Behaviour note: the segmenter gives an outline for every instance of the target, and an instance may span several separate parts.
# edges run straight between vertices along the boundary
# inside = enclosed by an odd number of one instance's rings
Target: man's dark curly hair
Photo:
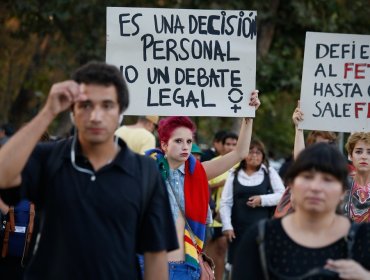
[[[112,85],[116,88],[117,94],[117,98],[119,105],[121,113],[126,110],[129,104],[129,94],[128,90],[127,85],[121,73],[116,66],[110,65],[103,62],[92,61],[82,66],[75,71],[72,75],[72,79],[78,83],[92,84],[108,86]]]

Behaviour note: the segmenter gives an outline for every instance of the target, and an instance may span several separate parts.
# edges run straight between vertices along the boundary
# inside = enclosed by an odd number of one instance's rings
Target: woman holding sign
[[[303,130],[298,128],[299,123],[304,120],[303,119],[304,115],[300,108],[300,102],[298,99],[297,107],[294,112],[292,118],[293,122],[295,126],[295,132],[294,155],[294,159],[298,157],[299,153],[305,148],[304,134]],[[331,144],[331,143],[335,143],[336,139],[336,134],[332,132],[324,131],[311,131],[308,136],[307,139],[307,145],[309,145],[320,142],[323,142]]]
[[[304,115],[300,108],[300,102],[298,99],[297,106],[293,113],[292,118],[295,128],[295,138],[293,154],[293,161],[298,157],[299,153],[305,149],[305,145],[304,134],[303,130],[298,128],[299,124],[303,119]],[[324,131],[319,131],[315,130],[310,132],[307,138],[307,146],[317,143],[323,142],[330,144],[336,143],[336,134],[332,132]],[[290,198],[290,188],[287,186],[283,195],[276,208],[274,215],[275,218],[280,218],[293,211]],[[281,178],[285,181],[285,177],[283,174]]]
[[[209,195],[208,180],[213,178],[225,172],[246,157],[249,151],[253,122],[253,118],[245,118],[242,124],[236,149],[216,160],[201,162],[195,159],[191,154],[195,124],[187,117],[170,117],[160,120],[158,131],[160,143],[160,148],[146,152],[155,158],[166,184],[169,195],[173,219],[176,225],[178,240],[181,248],[168,254],[169,266],[169,278],[179,280],[200,279],[201,273],[206,273],[201,269],[200,260],[205,240],[206,224],[212,221],[209,205]],[[249,105],[258,108],[260,104],[257,91],[252,92]]]

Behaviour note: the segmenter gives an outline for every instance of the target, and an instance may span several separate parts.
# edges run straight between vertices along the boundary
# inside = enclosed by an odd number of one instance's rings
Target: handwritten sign
[[[301,108],[304,113],[304,121],[299,125],[302,129],[344,132],[363,131],[370,131],[370,35],[364,35],[342,34],[307,32],[306,36],[304,61],[301,90]]]
[[[129,115],[160,115],[164,116],[175,115],[200,116],[249,116],[254,117],[254,108],[249,106],[250,95],[255,87],[256,57],[256,11],[248,11],[165,9],[141,8],[107,7],[107,35],[106,58],[107,63],[116,65],[121,71],[128,84],[130,95],[130,104],[128,109],[125,113]]]

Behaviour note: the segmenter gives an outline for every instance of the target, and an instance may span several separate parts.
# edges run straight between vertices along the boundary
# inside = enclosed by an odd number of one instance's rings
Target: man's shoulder
[[[157,169],[156,161],[152,157],[143,155],[136,153],[129,148],[129,147],[125,146],[121,152],[123,155],[124,159],[124,163],[125,165],[129,164],[131,168],[138,170],[141,174],[143,170],[148,168],[153,169]]]
[[[70,147],[71,143],[71,139],[67,138],[55,141],[41,142],[37,144],[34,150],[34,154],[45,154],[49,156],[56,153],[56,152],[61,153],[68,153],[66,152],[70,149],[67,148]]]
[[[138,159],[148,165],[156,167],[156,160],[153,158],[149,156],[138,154],[134,152],[131,151]]]

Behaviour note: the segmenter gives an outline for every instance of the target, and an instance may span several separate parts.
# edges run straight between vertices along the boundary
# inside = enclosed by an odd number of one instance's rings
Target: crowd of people
[[[191,118],[182,116],[165,117],[151,116],[140,116],[136,124],[121,126],[123,114],[129,103],[128,88],[117,67],[101,62],[91,62],[77,69],[69,80],[52,85],[46,103],[37,115],[13,135],[5,137],[0,150],[0,210],[5,223],[1,228],[1,239],[0,277],[7,279],[119,279],[161,279],[197,280],[202,278],[204,253],[213,259],[215,280],[232,279],[370,279],[370,132],[355,132],[350,135],[346,145],[348,159],[338,149],[335,132],[311,131],[305,141],[303,130],[297,128],[305,116],[298,105],[293,113],[292,120],[296,128],[295,141],[289,168],[282,166],[280,172],[269,165],[268,149],[261,140],[253,137],[253,118],[242,119],[239,133],[223,130],[215,133],[212,147],[204,151],[194,142],[196,127]],[[59,114],[69,109],[74,127],[73,135],[57,141],[41,141],[48,127]],[[24,199],[36,208],[33,213],[23,231],[13,225],[15,206]],[[25,264],[23,255],[12,258],[13,266],[8,263],[11,244],[17,231],[24,234],[30,260]],[[257,110],[261,104],[256,90],[250,94],[249,105]]]

